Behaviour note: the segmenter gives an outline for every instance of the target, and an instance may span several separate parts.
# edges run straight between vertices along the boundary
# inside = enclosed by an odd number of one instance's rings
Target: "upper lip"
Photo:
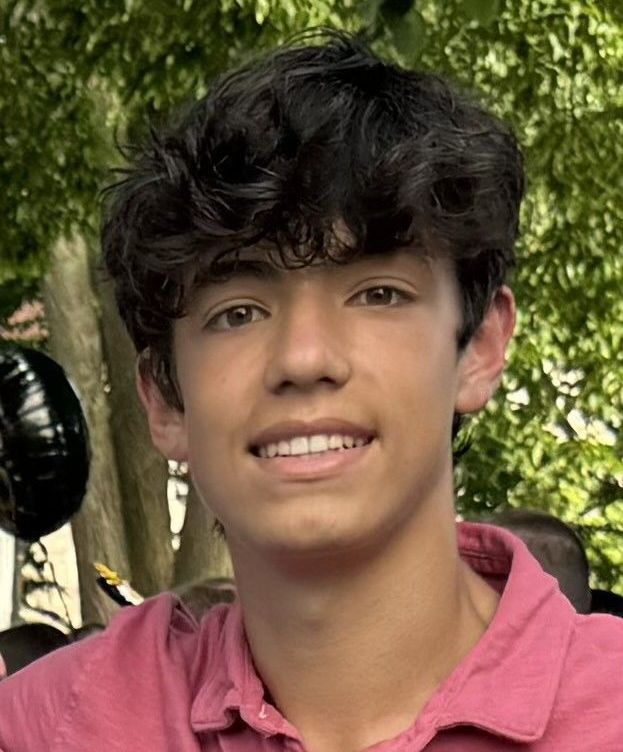
[[[252,438],[249,447],[254,448],[282,441],[288,441],[298,436],[327,435],[343,435],[366,439],[376,437],[376,432],[371,428],[345,420],[333,418],[324,418],[309,422],[301,421],[288,421],[277,423],[263,430]]]

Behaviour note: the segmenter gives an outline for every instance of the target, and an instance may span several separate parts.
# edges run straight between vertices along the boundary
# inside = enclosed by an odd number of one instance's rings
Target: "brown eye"
[[[255,305],[239,305],[226,309],[212,318],[208,323],[208,327],[215,330],[223,331],[241,327],[262,320],[268,316],[267,312]]]
[[[376,288],[372,288],[366,292],[366,296],[368,304],[375,305],[387,305],[393,303],[396,292],[394,289],[387,287],[378,287]]]
[[[371,306],[389,306],[396,305],[411,298],[408,294],[391,286],[375,286],[362,291],[355,296],[355,300],[358,305]]]
[[[241,306],[227,310],[224,315],[227,322],[228,326],[234,327],[243,325],[249,323],[253,320],[253,312],[250,306]]]

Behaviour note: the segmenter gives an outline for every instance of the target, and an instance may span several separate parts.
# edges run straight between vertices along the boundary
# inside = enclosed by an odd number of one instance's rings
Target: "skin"
[[[245,274],[198,291],[185,317],[174,324],[174,354],[184,413],[167,405],[152,382],[139,377],[139,389],[156,446],[169,458],[187,461],[199,494],[225,526],[252,655],[272,701],[297,729],[310,752],[358,751],[407,729],[432,694],[483,634],[496,609],[497,595],[459,559],[456,540],[450,435],[453,411],[467,413],[481,409],[496,389],[516,316],[512,294],[506,287],[498,291],[479,330],[460,354],[456,345],[460,316],[458,292],[450,264],[440,259],[423,260],[401,252],[337,267],[318,266],[259,277]],[[310,421],[328,417],[345,419],[373,431],[375,440],[349,465],[295,479],[270,471],[248,448],[260,431],[284,420]]]

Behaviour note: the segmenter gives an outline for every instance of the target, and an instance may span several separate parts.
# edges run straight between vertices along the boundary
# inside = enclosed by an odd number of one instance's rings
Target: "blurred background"
[[[115,312],[111,291],[98,263],[99,190],[112,179],[109,168],[124,164],[116,146],[136,139],[176,105],[206,92],[214,75],[301,30],[320,25],[367,32],[376,50],[405,65],[439,71],[480,94],[489,107],[513,124],[526,152],[528,185],[514,286],[520,311],[519,324],[505,380],[494,402],[470,428],[472,447],[457,467],[459,512],[468,519],[513,505],[542,509],[562,519],[579,534],[589,553],[593,586],[623,591],[623,351],[623,117],[623,4],[616,0],[145,0],[0,0],[0,340],[42,349],[62,365],[80,395],[90,435],[91,463],[86,499],[71,523],[43,538],[45,549],[0,531],[0,630],[21,620],[47,620],[62,627],[89,622],[105,623],[117,606],[97,588],[92,562],[103,561],[146,596],[191,580],[231,575],[226,547],[185,481],[185,468],[167,463],[153,451],[134,390],[134,354]],[[50,561],[64,599],[53,583]]]

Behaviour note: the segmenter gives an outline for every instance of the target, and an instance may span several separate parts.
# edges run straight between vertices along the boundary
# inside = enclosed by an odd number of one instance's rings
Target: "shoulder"
[[[28,752],[50,748],[57,728],[71,702],[72,693],[79,683],[80,676],[89,674],[101,648],[103,637],[99,636],[56,650],[0,682],[0,752]]]
[[[563,676],[567,679],[585,677],[590,688],[596,682],[616,677],[619,684],[623,687],[623,619],[607,614],[576,615],[576,617],[564,667]]]
[[[562,671],[555,712],[557,723],[566,728],[591,729],[591,736],[594,741],[603,735],[603,744],[609,743],[613,733],[620,739],[623,735],[623,716],[620,711],[623,698],[623,619],[605,614],[577,615]]]
[[[580,672],[591,672],[598,668],[599,673],[603,673],[603,664],[615,665],[619,662],[618,669],[622,668],[619,661],[623,661],[623,619],[607,614],[576,615],[574,627],[569,646],[565,669],[576,675]],[[617,671],[621,676],[623,682],[623,672]]]
[[[43,749],[55,751],[64,748],[63,740],[68,728],[83,725],[88,736],[95,735],[111,723],[124,724],[126,715],[146,700],[146,709],[153,709],[156,683],[161,681],[163,675],[173,682],[183,683],[192,662],[199,626],[174,595],[164,594],[147,601],[140,606],[121,609],[104,632],[54,652],[0,682],[0,752],[39,752]]]

